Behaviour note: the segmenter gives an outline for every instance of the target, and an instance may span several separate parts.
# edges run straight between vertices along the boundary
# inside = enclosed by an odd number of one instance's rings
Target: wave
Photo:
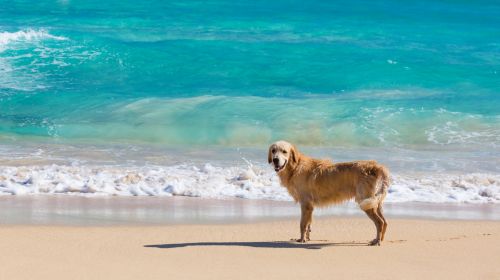
[[[224,199],[229,198],[263,199],[274,200],[291,200],[285,189],[281,187],[275,174],[269,167],[253,165],[234,167],[214,166],[208,163],[202,166],[186,165],[131,167],[109,166],[81,166],[61,165],[2,167],[0,177],[0,195],[61,194],[91,196],[185,196]],[[500,175],[479,173],[467,174],[446,174],[422,173],[413,175],[405,174],[395,174],[387,198],[387,202],[409,202],[407,201],[442,203],[500,203]]]
[[[0,32],[0,51],[4,50],[7,44],[23,42],[36,42],[44,40],[55,40],[59,41],[68,40],[68,38],[62,36],[58,36],[50,34],[47,30],[43,29],[27,29],[14,32]]]
[[[0,32],[0,86],[1,94],[5,94],[25,92],[43,91],[58,85],[53,82],[66,74],[65,68],[70,66],[77,65],[100,54],[98,50],[90,50],[67,37],[51,34],[47,29],[33,29],[29,28],[13,32]]]
[[[371,131],[376,133],[373,136],[383,143],[400,146],[411,145],[461,146],[464,147],[470,146],[498,148],[500,141],[500,116],[496,115],[487,116],[485,115],[451,111],[441,108],[434,109],[412,108],[370,107],[372,108],[361,108],[364,113],[360,114],[363,121],[363,125],[367,133]]]
[[[107,119],[123,124],[124,120],[133,125],[133,131],[145,129],[141,137],[150,137],[160,142],[202,144],[243,145],[254,144],[266,144],[275,139],[284,138],[298,144],[316,146],[386,146],[390,147],[427,146],[464,146],[473,145],[485,147],[497,147],[500,142],[500,117],[450,111],[442,108],[430,109],[406,107],[370,107],[366,103],[334,97],[305,98],[279,98],[212,96],[199,96],[190,98],[147,98],[115,106]],[[101,135],[107,135],[106,129],[102,129]],[[121,134],[128,129],[122,125]]]
[[[33,132],[40,136],[49,136],[60,139],[94,139],[98,141],[129,141],[147,143],[159,143],[171,145],[204,145],[245,146],[266,145],[276,139],[286,139],[299,145],[337,147],[377,147],[424,148],[441,147],[498,149],[500,141],[500,116],[456,112],[440,108],[384,107],[356,100],[346,100],[334,97],[302,98],[270,98],[251,96],[204,96],[180,98],[142,98],[131,100],[97,100],[76,102],[81,108],[70,112],[64,111],[64,118],[56,118],[59,108],[46,107],[51,110],[45,118],[29,114],[19,118],[14,115],[4,116],[4,121],[9,122],[11,132],[22,134]],[[86,103],[92,103],[93,110],[86,110]],[[30,112],[32,108],[25,107],[18,110]]]
[[[44,44],[47,40],[54,41],[67,41],[69,38],[50,34],[46,29],[26,29],[15,32],[0,32],[0,90],[4,89],[4,93],[12,90],[17,91],[26,92],[42,90],[48,87],[44,81],[44,74],[39,70],[40,64],[44,64],[46,60],[51,59],[54,64],[60,63],[59,59],[60,55],[53,55],[50,59],[46,54],[54,50]]]

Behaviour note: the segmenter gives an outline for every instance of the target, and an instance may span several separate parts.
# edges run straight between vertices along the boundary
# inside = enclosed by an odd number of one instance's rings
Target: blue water
[[[249,146],[266,147],[271,141],[283,138],[303,146],[350,147],[397,147],[407,149],[472,149],[500,153],[500,1],[280,1],[208,1],[66,0],[15,1],[0,0],[0,141],[49,141],[69,143],[133,143],[182,146],[211,145],[232,147]]]

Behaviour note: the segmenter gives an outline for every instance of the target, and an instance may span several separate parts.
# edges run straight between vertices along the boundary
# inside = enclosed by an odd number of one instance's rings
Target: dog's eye
[[[284,149],[283,154],[287,154],[287,151],[285,150]]]
[[[275,149],[272,149],[272,152],[273,154],[277,152],[276,151]]]

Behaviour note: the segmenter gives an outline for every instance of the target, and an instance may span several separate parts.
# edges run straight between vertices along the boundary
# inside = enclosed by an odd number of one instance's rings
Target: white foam
[[[445,203],[454,202],[477,203],[500,203],[500,175],[496,174],[472,173],[463,175],[453,174],[455,175],[438,174],[400,175],[395,175],[393,182],[389,190],[388,201],[395,202],[405,202],[409,201],[422,202]]]
[[[268,166],[222,167],[206,164],[201,167],[190,165],[132,167],[102,166],[95,167],[87,166],[48,165],[42,166],[0,167],[0,195],[61,194],[92,196],[110,195],[123,196],[170,196],[174,195],[213,198],[230,198],[234,197],[252,199],[291,200],[285,189],[281,187],[275,174]],[[407,175],[397,174],[393,176],[393,181],[387,197],[388,202],[402,202],[411,201],[440,203],[444,202],[489,203],[500,203],[500,175],[474,173],[476,174],[457,175],[429,174]]]
[[[39,30],[31,29],[25,29],[27,30],[22,30],[15,32],[0,32],[0,52],[2,49],[2,47],[10,43],[17,42],[28,42],[39,41],[47,39],[54,40],[69,40],[65,37],[52,35],[47,30],[43,29],[37,29]]]

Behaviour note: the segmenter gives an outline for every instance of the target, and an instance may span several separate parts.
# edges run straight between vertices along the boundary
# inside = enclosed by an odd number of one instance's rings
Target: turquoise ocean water
[[[166,1],[106,0],[10,1],[0,0],[0,147],[4,165],[9,165],[13,158],[28,160],[55,153],[61,158],[86,158],[90,149],[99,159],[101,150],[115,149],[114,157],[123,162],[127,160],[124,150],[136,151],[135,158],[162,153],[167,146],[169,151],[188,150],[167,163],[178,164],[194,157],[209,161],[221,153],[203,153],[204,149],[225,150],[255,149],[245,155],[257,161],[270,142],[280,139],[292,141],[315,155],[348,159],[372,157],[403,171],[409,166],[420,171],[475,173],[498,175],[500,151],[500,2],[496,1],[238,1]],[[499,180],[491,179],[495,187],[500,188]],[[152,161],[156,164],[168,164],[163,160]]]

